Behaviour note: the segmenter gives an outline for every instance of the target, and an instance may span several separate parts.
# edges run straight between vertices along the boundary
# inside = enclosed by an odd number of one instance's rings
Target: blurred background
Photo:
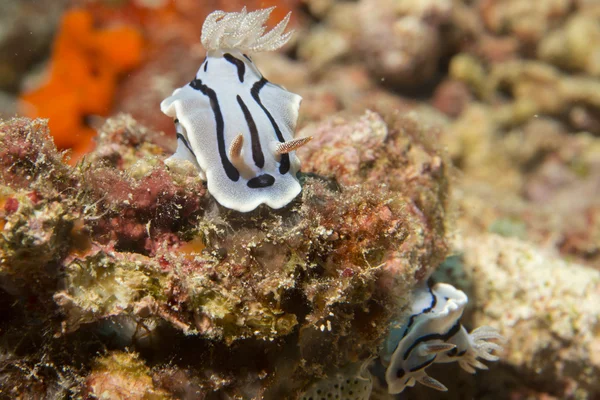
[[[297,30],[294,39],[279,53],[254,55],[265,77],[303,95],[299,127],[341,111],[359,113],[366,108],[383,111],[417,112],[426,123],[439,127],[441,139],[462,174],[457,193],[461,228],[473,231],[485,230],[521,238],[558,249],[565,257],[600,268],[600,3],[596,0],[363,0],[355,1],[333,0],[88,0],[3,0],[0,4],[0,115],[5,118],[17,115],[47,118],[56,143],[60,149],[72,149],[71,162],[75,162],[94,146],[95,132],[107,117],[125,112],[151,129],[173,135],[172,122],[158,111],[160,101],[192,77],[205,55],[199,37],[205,16],[216,9],[235,11],[246,5],[250,10],[276,5],[270,22],[275,23],[292,10],[291,28]]]
[[[165,128],[163,118],[152,118],[162,97],[166,97],[176,85],[180,85],[191,77],[204,51],[198,46],[202,23],[207,14],[216,9],[238,10],[246,4],[241,1],[155,0],[120,0],[80,1],[58,0],[5,0],[0,6],[0,116],[7,117],[17,115],[48,118],[57,147],[64,149],[73,149],[74,162],[91,149],[99,118],[123,111],[128,112],[157,129]],[[291,1],[263,1],[247,5],[252,8],[280,5],[274,16],[280,18],[299,4]]]
[[[471,239],[471,255],[479,250],[501,265],[497,241],[480,242],[488,233],[511,239],[501,243],[528,243],[561,259],[600,270],[600,0],[87,0],[0,0],[0,118],[19,116],[47,118],[57,147],[68,151],[68,162],[75,163],[94,147],[96,132],[106,119],[125,112],[150,129],[174,137],[173,121],[161,113],[158,104],[173,91],[191,80],[206,54],[199,41],[203,19],[214,10],[238,11],[244,6],[251,10],[277,5],[270,20],[272,26],[292,11],[290,26],[297,34],[280,52],[251,55],[265,77],[303,96],[298,129],[340,113],[361,116],[366,108],[384,115],[411,113],[446,148],[455,166],[450,226]],[[511,399],[595,398],[600,388],[594,373],[600,366],[599,352],[576,349],[600,349],[597,311],[583,310],[586,324],[569,327],[574,335],[562,337],[549,328],[545,338],[518,331],[505,357],[514,382]],[[524,270],[515,293],[539,293],[539,310],[524,312],[528,318],[540,317],[540,332],[556,323],[550,311],[566,297],[577,303],[579,292],[557,296],[543,288],[531,289],[529,271]],[[478,375],[478,398],[501,398],[503,381],[491,373]],[[557,280],[552,283],[561,288],[575,287],[578,283]],[[509,305],[500,318],[513,316]],[[562,363],[546,362],[557,354]],[[490,299],[503,296],[491,290]],[[521,257],[529,262],[538,255]],[[579,315],[580,308],[573,306],[573,314]]]

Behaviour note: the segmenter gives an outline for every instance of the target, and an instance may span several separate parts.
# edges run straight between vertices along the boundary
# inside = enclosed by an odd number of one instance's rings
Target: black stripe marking
[[[243,55],[249,62],[253,62],[252,61],[248,55],[244,54]]]
[[[409,329],[412,325],[413,324],[416,317],[424,313],[430,312],[436,305],[437,304],[437,300],[436,296],[432,293],[431,287],[427,286],[429,287],[427,289],[430,294],[432,298],[430,305],[430,306],[424,309],[419,313],[411,315],[408,322],[402,337],[403,339],[408,333]]]
[[[222,56],[226,59],[225,60],[235,65],[236,66],[239,80],[242,82],[244,81],[245,70],[245,66],[244,62],[240,60],[228,53],[226,53]]]
[[[410,369],[409,372],[414,372],[425,368],[433,363],[436,358],[435,354],[430,360],[425,361],[425,362]]]
[[[268,187],[273,185],[275,181],[275,178],[271,175],[267,174],[263,174],[255,177],[251,179],[247,182],[247,186],[254,189]]]
[[[216,93],[210,88],[202,83],[201,79],[195,79],[189,83],[193,89],[198,90],[203,94],[209,98],[211,107],[215,117],[218,148],[219,153],[223,167],[229,179],[235,182],[238,181],[240,175],[238,170],[231,163],[227,156],[224,137],[224,122],[222,113],[218,101]]]
[[[420,344],[427,341],[439,339],[439,340],[446,341],[452,337],[460,330],[461,326],[460,321],[457,322],[447,333],[443,334],[436,333],[423,336],[419,338],[408,348],[404,354],[403,358],[405,360],[409,357],[411,352]]]
[[[190,152],[194,157],[196,157],[194,153],[186,139],[185,136],[180,133],[177,133],[177,139],[181,140],[185,146]]]
[[[251,138],[251,142],[252,154],[255,165],[259,168],[263,168],[265,161],[261,146],[260,139],[255,122],[249,110],[245,104],[240,96],[238,94],[237,99],[239,105],[242,110],[250,132]]]
[[[251,93],[253,98],[265,113],[272,125],[275,131],[276,135],[278,139],[281,143],[286,142],[276,122],[270,113],[262,103],[259,96],[260,91],[268,82],[263,76],[260,80],[255,83],[251,89]],[[288,172],[290,168],[289,154],[281,154],[281,160],[279,170],[280,174],[284,174]]]
[[[208,62],[208,60],[206,60],[204,66],[204,72],[207,72]]]

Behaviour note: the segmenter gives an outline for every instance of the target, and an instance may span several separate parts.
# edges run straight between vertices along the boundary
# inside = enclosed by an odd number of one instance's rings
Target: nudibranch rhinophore
[[[489,327],[481,327],[469,333],[462,325],[460,320],[468,300],[465,293],[448,284],[439,283],[431,287],[424,285],[414,292],[410,314],[397,329],[393,327],[381,357],[382,361],[387,367],[386,378],[389,393],[394,394],[402,392],[407,386],[412,387],[417,382],[437,390],[446,391],[446,386],[428,375],[424,370],[433,363],[447,363],[456,361],[466,372],[475,373],[477,368],[487,369],[486,365],[479,361],[478,358],[493,361],[500,359],[493,352],[502,350],[502,346],[491,341],[505,341],[496,329]]]
[[[301,97],[265,79],[246,52],[277,50],[288,41],[292,32],[284,33],[290,14],[270,31],[265,33],[265,23],[272,11],[273,7],[248,13],[245,8],[240,12],[216,11],[207,16],[202,29],[201,41],[208,53],[191,83],[177,89],[161,103],[161,111],[174,119],[178,141],[176,152],[169,160],[188,160],[198,167],[201,177],[207,181],[208,190],[221,205],[242,212],[249,212],[264,203],[273,208],[280,208],[291,202],[302,190],[296,175],[301,165],[294,150],[308,142],[310,138],[294,138],[294,134]]]

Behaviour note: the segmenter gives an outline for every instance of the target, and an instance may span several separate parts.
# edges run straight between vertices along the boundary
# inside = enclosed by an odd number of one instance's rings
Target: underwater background
[[[600,399],[600,0],[96,0],[1,0],[0,5],[0,399],[567,399]],[[264,206],[244,214],[217,204],[191,163],[167,167],[163,161],[177,148],[173,120],[160,112],[160,102],[192,78],[207,55],[199,40],[204,19],[215,10],[238,12],[245,6],[251,11],[276,5],[267,23],[270,30],[291,11],[292,39],[279,51],[251,54],[266,79],[302,96],[296,135],[314,139],[296,151],[301,164],[302,193],[285,208],[274,210]],[[504,337],[498,359],[469,374],[456,363],[435,363],[426,372],[449,390],[444,393],[418,383],[396,395],[387,393],[385,347],[397,344],[426,281],[450,283],[469,297],[460,322],[470,333],[481,327],[493,327]]]

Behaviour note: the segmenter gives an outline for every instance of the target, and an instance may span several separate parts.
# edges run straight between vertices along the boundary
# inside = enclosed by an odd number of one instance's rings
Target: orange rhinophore
[[[55,41],[46,82],[36,89],[21,96],[22,112],[30,117],[49,118],[49,126],[57,147],[62,149],[73,148],[73,160],[76,160],[93,147],[92,139],[96,132],[86,124],[86,117],[92,115],[106,116],[110,111],[113,101],[119,76],[140,64],[142,57],[143,40],[140,31],[126,26],[102,29],[94,28],[94,21],[90,12],[83,10],[71,10],[65,14]]]

